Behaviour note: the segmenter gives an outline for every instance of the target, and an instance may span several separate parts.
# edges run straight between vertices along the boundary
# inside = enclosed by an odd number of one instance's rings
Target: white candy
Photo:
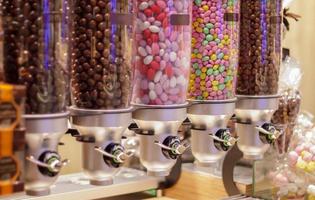
[[[146,21],[142,24],[141,31],[142,29],[142,31],[146,29],[150,26],[150,22]]]
[[[172,62],[176,61],[177,55],[175,52],[171,52],[170,55],[170,61]]]
[[[177,84],[180,85],[184,86],[186,82],[186,80],[183,75],[179,75],[181,76],[177,77]]]
[[[162,74],[162,73],[163,72],[159,71],[155,74],[154,81],[156,83],[158,83],[160,81]]]
[[[140,11],[141,10],[146,10],[144,9],[148,8],[149,4],[146,2],[142,2],[139,6]]]
[[[141,55],[143,57],[147,56],[147,53],[145,49],[144,48],[140,46],[139,48],[138,46],[138,51],[139,55]]]
[[[156,85],[152,82],[150,82],[148,86],[149,90],[154,90],[155,86]]]
[[[149,93],[149,97],[152,101],[153,100],[157,98],[157,96],[154,90],[151,90]]]
[[[177,82],[175,77],[173,76],[170,80],[170,87],[173,88],[175,87]]]
[[[164,55],[165,51],[164,49],[160,49],[159,55],[162,56]]]
[[[154,33],[156,33],[160,32],[160,28],[158,26],[152,25],[150,27],[149,25],[149,30]]]
[[[153,56],[149,55],[145,57],[143,61],[143,62],[145,65],[149,65],[153,60]]]
[[[156,26],[160,27],[161,26],[161,22],[159,21],[155,21],[153,24]]]
[[[313,195],[315,195],[315,185],[309,185],[307,189],[307,193]]]
[[[151,0],[148,2],[149,6],[152,6],[154,3],[155,2]]]

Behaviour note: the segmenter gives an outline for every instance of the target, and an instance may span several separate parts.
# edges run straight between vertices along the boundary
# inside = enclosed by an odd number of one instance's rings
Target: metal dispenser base
[[[24,115],[26,131],[26,141],[27,145],[26,156],[33,156],[37,161],[44,152],[51,151],[57,152],[57,148],[61,137],[68,129],[68,120],[69,112],[64,113],[50,114],[44,114]],[[26,161],[25,168],[25,181],[26,183],[25,188],[27,195],[38,196],[48,195],[50,192],[50,186],[55,183],[58,177],[58,173],[48,175],[44,174],[40,171],[40,167],[30,161]]]
[[[182,104],[184,105],[170,106],[146,106],[138,105],[132,115],[133,119],[137,124],[141,131],[137,132],[140,139],[140,161],[147,170],[147,175],[158,176],[165,176],[169,175],[172,168],[176,164],[176,159],[167,158],[163,153],[162,148],[154,143],[158,142],[162,143],[168,136],[176,136],[179,128],[182,123],[186,117],[186,108],[188,104]]]
[[[115,144],[119,145],[121,142],[122,134],[131,122],[131,113],[133,108],[114,110],[95,110],[81,109],[74,107],[70,107],[71,115],[71,122],[74,128],[78,130],[80,134],[77,139],[79,141],[83,142],[83,149],[82,147],[83,155],[83,167],[84,173],[88,176],[90,180],[90,184],[95,185],[109,185],[113,184],[113,177],[119,170],[119,166],[114,167],[107,163],[104,159],[104,155],[103,155],[95,150],[95,146],[100,147],[103,149],[110,144]]]
[[[235,112],[237,120],[236,129],[237,135],[239,136],[238,147],[243,153],[245,159],[256,160],[262,159],[269,146],[270,145],[263,142],[260,137],[259,132],[256,128],[261,126],[266,123],[270,122],[273,114],[278,108],[279,95],[261,96],[241,96],[237,96],[238,100],[236,103],[236,107]]]
[[[213,165],[213,163],[217,162],[223,158],[226,153],[217,149],[214,144],[214,139],[209,136],[209,134],[214,134],[220,129],[226,129],[229,119],[233,116],[235,107],[235,103],[236,99],[232,99],[230,100],[206,101],[192,101],[192,105],[188,109],[188,119],[192,122],[191,139],[191,143],[192,153],[196,160],[196,165],[205,167]]]

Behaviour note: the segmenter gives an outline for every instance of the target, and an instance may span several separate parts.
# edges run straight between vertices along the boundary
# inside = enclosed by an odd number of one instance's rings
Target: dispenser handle
[[[110,153],[107,152],[100,147],[95,146],[94,149],[98,152],[107,157],[109,157],[116,160],[120,163],[124,163],[125,160],[133,156],[135,152],[133,150],[129,150],[123,151],[116,155],[114,155]]]
[[[49,164],[38,160],[33,156],[27,156],[26,159],[32,163],[37,165],[38,166],[50,169],[55,172],[59,172],[61,168],[67,165],[70,161],[67,159],[65,159],[61,161],[60,160],[56,160],[56,162],[53,162]]]
[[[190,144],[189,143],[185,143],[177,145],[174,149],[174,146],[173,148],[169,146],[165,145],[164,144],[159,142],[160,141],[156,141],[153,143],[166,150],[168,150],[174,152],[179,155],[183,154],[190,146]]]
[[[240,138],[229,137],[229,140],[224,140],[212,134],[208,135],[213,139],[219,142],[225,143],[229,146],[232,146],[236,144],[236,143],[239,139]]]
[[[271,136],[272,139],[274,140],[278,139],[281,134],[282,136],[282,132],[279,131],[275,129],[275,131],[273,132],[268,131],[265,129],[259,126],[254,127],[260,132],[266,135]]]

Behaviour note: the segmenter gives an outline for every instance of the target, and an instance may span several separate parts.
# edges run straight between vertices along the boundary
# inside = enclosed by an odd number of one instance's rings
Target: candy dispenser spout
[[[235,112],[237,120],[236,129],[237,134],[239,137],[238,145],[239,149],[243,152],[245,159],[256,160],[262,159],[265,153],[269,147],[271,143],[279,137],[279,132],[275,128],[270,122],[273,114],[278,108],[279,95],[257,96],[246,96],[240,95],[236,104],[236,108]]]
[[[196,158],[196,164],[204,166],[210,165],[218,161],[224,157],[225,153],[229,148],[235,144],[236,140],[233,136],[232,138],[227,128],[228,122],[230,120],[234,113],[236,99],[231,99],[229,100],[223,100],[201,101],[192,101],[192,105],[188,109],[188,117],[192,124],[191,143],[193,156]]]

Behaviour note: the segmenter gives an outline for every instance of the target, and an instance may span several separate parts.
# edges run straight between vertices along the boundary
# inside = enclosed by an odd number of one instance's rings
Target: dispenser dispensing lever
[[[38,166],[46,168],[51,170],[55,172],[59,172],[62,167],[66,166],[69,162],[69,160],[67,159],[61,161],[55,157],[52,158],[47,160],[47,162],[43,162],[39,160],[35,159],[35,157],[33,156],[29,156],[25,158],[32,163],[37,165]]]
[[[134,151],[130,150],[120,151],[122,150],[116,151],[112,154],[107,152],[100,147],[95,146],[97,147],[93,148],[98,152],[105,156],[113,159],[119,163],[125,163],[123,162],[134,155]]]
[[[226,144],[226,146],[231,146],[235,145],[238,140],[239,140],[238,138],[230,137],[229,137],[225,140],[218,137],[214,135],[210,134],[210,137],[219,142]]]
[[[164,144],[159,142],[160,141],[155,141],[154,143],[159,146],[163,149],[168,150],[174,152],[179,155],[183,154],[190,146],[188,143],[184,143],[182,144],[179,142],[175,142],[172,144],[171,144],[168,146]]]
[[[262,127],[256,126],[255,128],[261,133],[266,135],[271,139],[275,140],[283,133],[279,131],[274,128],[275,127],[269,128],[271,130],[266,130],[266,129]]]

